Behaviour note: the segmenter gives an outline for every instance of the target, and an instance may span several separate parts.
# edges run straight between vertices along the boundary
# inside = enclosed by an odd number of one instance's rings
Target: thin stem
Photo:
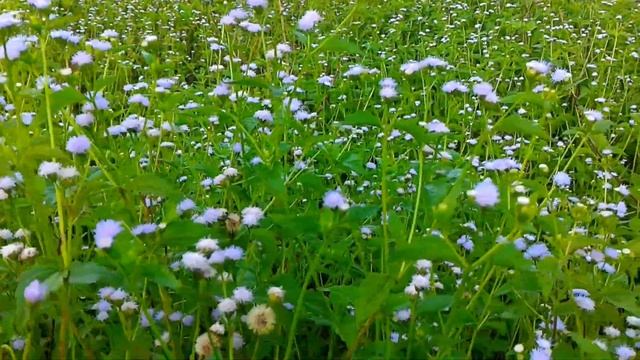
[[[322,251],[324,247],[324,243],[326,240],[326,235],[323,240],[323,244],[321,248],[317,252],[313,261],[310,266],[308,271],[305,277],[301,291],[296,302],[295,309],[291,325],[289,330],[287,342],[287,346],[285,351],[284,360],[288,360],[292,354],[298,319],[299,319],[302,307],[307,286],[308,286],[312,277],[313,277],[320,262]]]

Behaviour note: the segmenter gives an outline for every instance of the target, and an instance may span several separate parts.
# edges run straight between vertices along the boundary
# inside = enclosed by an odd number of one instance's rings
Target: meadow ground
[[[468,1],[194,0],[5,0],[0,3],[0,115],[0,359],[461,359],[633,359],[640,344],[639,264],[640,248],[638,136],[640,3],[635,1],[503,0]]]

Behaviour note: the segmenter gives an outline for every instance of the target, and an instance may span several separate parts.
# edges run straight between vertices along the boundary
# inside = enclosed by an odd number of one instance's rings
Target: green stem
[[[385,107],[385,110],[382,121],[383,121],[383,128],[381,164],[381,185],[382,215],[383,237],[383,243],[381,261],[381,267],[380,272],[383,273],[386,271],[386,267],[389,250],[389,231],[388,227],[389,217],[388,205],[389,199],[387,179],[386,178],[388,170],[388,141],[387,137],[390,133],[390,128],[386,122],[387,116],[387,110]]]
[[[45,80],[44,93],[46,110],[47,122],[51,150],[56,148],[53,120],[53,115],[51,111],[50,87],[48,81],[48,66],[46,54],[46,38],[41,38],[41,54],[43,73]],[[68,269],[71,261],[70,256],[70,250],[68,246],[65,231],[65,223],[63,207],[63,203],[64,195],[58,183],[55,183],[55,189],[56,203],[58,215],[58,227],[60,239],[60,251],[63,259],[64,269]]]
[[[260,339],[261,338],[257,337],[253,352],[251,358],[251,360],[256,360],[258,352]]]
[[[291,357],[293,349],[293,345],[295,337],[297,324],[303,305],[304,297],[307,287],[310,282],[311,278],[313,277],[320,262],[321,254],[324,247],[324,242],[323,247],[318,250],[312,263],[305,277],[301,291],[296,302],[295,309],[293,317],[291,326],[289,330],[287,342],[287,346],[285,351],[284,360],[287,360]]]

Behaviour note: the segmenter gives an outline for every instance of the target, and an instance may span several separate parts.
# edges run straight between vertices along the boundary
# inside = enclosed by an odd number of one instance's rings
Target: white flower
[[[533,360],[551,360],[551,351],[550,349],[537,347],[538,348],[533,349],[530,355],[530,359]]]
[[[398,96],[397,90],[393,87],[386,86],[381,88],[379,94],[382,99],[392,99]]]
[[[618,358],[618,360],[626,360],[634,358],[636,356],[636,352],[630,347],[625,345],[621,345],[617,347],[616,346],[615,352]]]
[[[33,280],[24,290],[24,297],[26,301],[32,304],[39,302],[45,299],[47,294],[48,290],[47,286],[45,284],[41,283],[37,280]]]
[[[237,308],[237,304],[236,303],[233,299],[229,298],[224,298],[226,299],[221,300],[218,305],[217,308],[223,314],[235,312]]]
[[[340,191],[332,190],[334,191],[329,191],[324,195],[323,202],[323,206],[327,208],[332,209],[346,210],[350,207],[347,200]]]
[[[30,43],[33,42],[33,38],[28,37],[23,35],[18,35],[12,37],[8,39],[4,46],[0,46],[0,59],[4,59],[13,60],[17,59],[23,52],[27,50]]]
[[[100,40],[96,39],[92,39],[92,40],[86,42],[86,44],[97,50],[102,51],[107,51],[111,49],[112,48],[112,44],[108,41]]]
[[[20,261],[24,261],[32,258],[38,255],[38,251],[36,248],[32,247],[27,247],[22,250],[19,256]]]
[[[595,308],[595,303],[590,297],[584,296],[574,296],[574,301],[576,302],[577,306],[584,310],[589,311],[593,311]]]
[[[317,11],[313,10],[308,10],[298,22],[298,29],[304,31],[308,31],[314,28],[322,19],[321,15]]]
[[[584,115],[586,119],[593,122],[594,121],[599,121],[603,120],[603,115],[600,111],[596,110],[590,110],[590,109],[584,111]]]
[[[333,85],[333,79],[331,76],[323,75],[317,79],[317,82],[322,85],[329,87],[332,87]]]
[[[58,171],[57,175],[62,179],[69,179],[80,175],[77,169],[73,166],[69,166],[67,167],[63,167]]]
[[[255,207],[248,207],[243,209],[241,213],[242,215],[242,224],[250,227],[255,226],[264,218],[264,213],[261,208]]]
[[[282,287],[270,287],[267,292],[269,298],[273,301],[282,301],[284,297],[285,293],[285,292]]]
[[[240,349],[245,345],[244,340],[241,334],[237,332],[234,332],[233,337],[233,345],[234,349],[238,350]]]
[[[269,122],[269,123],[273,122],[273,116],[270,111],[266,110],[259,110],[255,112],[253,116],[257,119],[262,121]]]
[[[6,190],[10,190],[12,189],[16,186],[16,182],[15,179],[9,176],[3,176],[5,177],[0,177],[0,189]]]
[[[225,329],[224,325],[219,322],[217,322],[210,326],[209,331],[219,335],[224,335],[225,333]]]
[[[436,57],[428,57],[424,59],[419,61],[410,61],[407,63],[401,65],[400,70],[404,72],[405,74],[410,75],[414,73],[418,72],[425,68],[446,67],[449,65],[446,61]]]
[[[34,7],[38,9],[45,9],[51,6],[51,0],[27,0],[28,3]]]
[[[486,82],[480,82],[482,83],[478,83],[473,86],[473,93],[479,96],[485,96],[490,95],[494,91],[492,85]]]
[[[201,252],[205,253],[209,253],[219,249],[218,240],[216,239],[207,238],[203,238],[198,241],[196,245],[196,249]]]
[[[250,21],[243,21],[239,23],[239,26],[252,33],[256,33],[262,31],[262,27],[258,24],[249,22]]]
[[[53,162],[45,161],[40,164],[38,171],[38,175],[44,177],[48,177],[48,176],[56,174],[57,175],[61,168],[61,164],[57,162]]]
[[[561,69],[557,69],[551,74],[551,78],[554,83],[563,82],[571,78],[571,72],[570,74],[567,70]]]
[[[230,85],[226,83],[220,83],[222,84],[218,84],[210,94],[212,96],[220,97],[224,96],[228,96],[230,95],[232,90]]]
[[[79,51],[73,55],[71,59],[71,63],[75,65],[80,67],[81,66],[91,64],[93,61],[93,57],[88,53],[84,51]]]
[[[626,321],[629,326],[640,327],[640,317],[631,316],[627,316],[626,319]]]
[[[571,184],[571,177],[565,172],[561,171],[557,173],[553,176],[553,181],[555,185],[561,188],[566,188],[570,186]]]
[[[0,239],[6,240],[10,240],[14,238],[14,234],[8,229],[0,229]]]
[[[92,125],[94,121],[94,116],[90,113],[84,113],[76,115],[75,119],[76,123],[80,126],[85,127]]]
[[[24,248],[24,244],[20,242],[15,242],[4,246],[0,248],[0,252],[2,255],[3,259],[7,259],[14,256],[15,255],[19,254],[23,249]]]
[[[17,25],[21,24],[21,20],[17,18],[16,19],[17,12],[11,11],[12,12],[7,12],[0,14],[0,29],[8,28]]]
[[[221,17],[220,21],[220,25],[227,26],[236,24],[236,20],[233,16],[227,15],[225,15]]]
[[[209,264],[206,257],[200,253],[192,252],[187,252],[182,255],[181,262],[184,267],[189,270],[193,271],[208,272],[210,268]]]
[[[223,250],[225,259],[228,259],[234,261],[241,260],[244,255],[244,250],[237,246],[233,245],[228,247]]]
[[[96,225],[94,232],[96,247],[101,249],[110,248],[115,238],[123,229],[120,223],[114,220],[105,220],[99,221]]]
[[[409,309],[403,309],[396,311],[394,314],[394,320],[402,322],[405,321],[409,320],[411,317],[411,310]]]
[[[134,94],[128,99],[128,103],[131,104],[139,104],[145,107],[149,107],[150,103],[149,99],[145,96],[141,94]]]
[[[457,81],[449,81],[442,86],[442,90],[447,93],[451,93],[455,91],[458,91],[464,93],[468,92],[468,87],[461,83]]]
[[[549,63],[550,62],[533,60],[526,63],[526,66],[528,70],[538,74],[544,75],[548,73],[549,72],[551,68],[551,64]]]
[[[66,146],[67,151],[73,154],[82,154],[86,153],[89,149],[91,145],[90,139],[83,135],[78,136],[74,136],[68,139]]]
[[[616,328],[613,326],[608,326],[604,328],[603,329],[604,334],[608,336],[608,337],[615,338],[620,336],[621,334],[620,330]]]
[[[486,178],[485,180],[478,184],[476,186],[470,193],[474,197],[477,204],[482,207],[491,207],[496,205],[499,201],[499,191],[496,185],[492,182],[491,178]]]
[[[247,4],[249,7],[256,8],[256,7],[267,8],[268,4],[268,0],[247,0]]]
[[[367,68],[360,65],[352,65],[344,74],[343,72],[343,77],[353,77],[358,76],[364,74],[368,74],[372,73],[373,70]]]
[[[240,304],[249,303],[253,301],[253,294],[250,290],[245,287],[239,287],[233,290],[233,298],[236,302]]]
[[[275,312],[271,308],[266,305],[261,304],[254,307],[250,310],[245,319],[247,324],[248,328],[258,335],[265,335],[270,333],[274,329],[276,322],[276,317]]]
[[[450,131],[448,127],[443,123],[439,120],[435,119],[430,122],[426,124],[427,129],[429,132],[436,133],[449,133]]]
[[[179,216],[186,212],[195,208],[196,206],[195,202],[192,200],[187,198],[183,200],[178,204],[176,208],[176,212],[177,212]]]

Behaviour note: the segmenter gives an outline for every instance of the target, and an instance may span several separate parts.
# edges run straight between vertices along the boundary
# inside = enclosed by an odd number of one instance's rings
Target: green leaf
[[[167,267],[160,264],[141,264],[137,266],[141,275],[146,278],[160,286],[170,288],[175,290],[181,286],[180,282],[175,276]]]
[[[294,33],[294,35],[297,41],[301,43],[306,45],[308,43],[309,39],[310,36],[306,33],[299,31],[295,30]]]
[[[169,223],[161,233],[160,238],[162,244],[176,250],[185,250],[194,246],[199,239],[210,234],[210,230],[204,225],[195,223],[189,220],[178,220]]]
[[[530,120],[517,115],[512,115],[504,118],[496,123],[493,129],[496,132],[514,133],[518,133],[527,136],[538,136],[543,138],[547,138],[548,136],[542,129],[539,125]]]
[[[426,129],[419,125],[416,120],[403,120],[395,122],[394,126],[395,129],[403,131],[409,134],[413,137],[415,141],[422,145],[429,143],[429,140],[438,135],[429,134]]]
[[[343,124],[347,125],[358,126],[367,126],[365,125],[374,126],[380,126],[380,120],[374,115],[368,112],[363,111],[359,111],[354,113],[346,115],[344,119]]]
[[[235,86],[242,86],[267,89],[271,88],[271,86],[266,82],[258,79],[252,78],[240,78],[242,79],[235,80],[229,83]]]
[[[52,93],[51,98],[51,112],[54,114],[66,107],[77,103],[81,103],[87,101],[87,99],[84,95],[74,88],[70,86],[62,88],[64,89]]]
[[[441,202],[436,206],[434,210],[436,219],[440,222],[446,223],[453,215],[459,206],[460,204],[459,198],[463,190],[464,184],[465,176],[459,176],[447,194]],[[464,174],[466,172],[466,168],[461,170],[460,174]]]
[[[90,284],[95,283],[103,279],[109,278],[113,276],[113,272],[107,268],[94,262],[89,262],[85,263],[79,262],[75,262],[71,264],[70,269],[69,283],[74,284]]]
[[[296,236],[307,234],[316,234],[320,232],[320,226],[318,220],[318,216],[314,215],[293,214],[289,215],[271,214],[270,217],[276,225],[280,225],[283,235]]]
[[[377,273],[369,273],[359,286],[357,292],[357,296],[354,302],[355,310],[356,323],[358,327],[362,326],[366,321],[378,312],[388,297],[392,283],[388,275]]]
[[[246,118],[245,118],[240,121],[242,125],[243,125],[247,132],[251,132],[256,128],[258,124],[258,120],[252,117],[248,117]]]
[[[93,91],[96,92],[103,90],[103,89],[116,83],[117,79],[115,76],[106,76],[108,77],[104,77],[97,80],[96,81],[93,87]]]
[[[448,240],[435,236],[416,237],[411,244],[406,243],[394,249],[391,253],[389,259],[392,262],[409,262],[421,259],[427,259],[435,261],[449,261],[461,265],[460,256],[455,252],[454,247],[447,243]]]
[[[577,344],[580,351],[589,355],[593,358],[607,358],[606,352],[603,351],[591,341],[586,339],[577,333],[571,333],[571,337],[573,341]]]
[[[149,173],[144,173],[133,178],[128,185],[128,190],[141,193],[147,195],[155,195],[165,197],[178,197],[180,194],[175,187],[175,185],[171,183],[164,178],[157,174]]]
[[[57,271],[56,271],[43,281],[43,283],[47,288],[48,292],[56,292],[63,284],[63,276],[61,272]]]
[[[524,258],[522,253],[511,242],[506,244],[502,244],[496,245],[497,249],[490,257],[488,261],[494,265],[508,268],[512,268],[518,270],[524,270],[522,271],[532,270],[532,262]]]
[[[347,153],[345,157],[340,160],[340,165],[345,168],[354,172],[357,174],[361,174],[364,168],[364,159],[362,154],[353,151]]]
[[[602,120],[594,123],[592,129],[595,133],[605,133],[615,124],[610,120]]]
[[[331,52],[353,54],[357,54],[361,53],[361,52],[357,44],[345,39],[342,39],[335,36],[328,38],[321,43],[319,47],[314,50],[314,52]]]
[[[348,222],[357,223],[359,224],[368,219],[372,219],[374,217],[378,214],[380,210],[380,206],[374,205],[367,206],[362,205],[358,206],[353,206],[348,209],[346,213],[345,220]]]
[[[611,289],[605,294],[605,298],[607,302],[632,314],[635,316],[640,316],[640,307],[638,304],[637,300],[630,291],[626,290],[618,289]]]
[[[146,64],[150,65],[155,62],[156,58],[154,55],[148,52],[143,50],[142,53],[143,58]]]
[[[544,105],[544,98],[540,95],[529,91],[527,92],[521,92],[510,95],[503,97],[500,101],[501,103],[513,105],[524,104],[528,103],[538,105]]]
[[[421,301],[417,305],[417,314],[432,313],[441,311],[446,309],[452,306],[454,298],[452,295],[435,295],[426,297]]]

